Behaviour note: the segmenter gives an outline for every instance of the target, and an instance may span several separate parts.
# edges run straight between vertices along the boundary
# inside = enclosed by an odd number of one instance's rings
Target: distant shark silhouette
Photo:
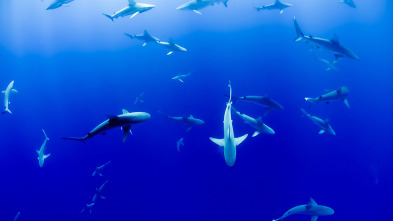
[[[280,14],[281,14],[285,11],[283,10],[291,6],[291,4],[283,3],[279,0],[275,0],[275,3],[273,4],[267,5],[260,7],[254,7],[258,10],[256,11],[265,10],[280,10]]]
[[[105,16],[113,21],[114,21],[114,19],[131,15],[130,18],[132,18],[139,14],[150,10],[156,6],[154,5],[147,4],[141,3],[137,3],[133,0],[128,0],[129,5],[117,12],[116,12],[112,15],[106,14],[102,14]]]
[[[306,205],[302,205],[294,207],[289,210],[281,217],[277,219],[273,219],[273,221],[277,221],[282,220],[288,216],[297,214],[310,215],[311,217],[311,221],[317,221],[318,217],[321,216],[325,216],[332,215],[334,214],[334,210],[326,206],[322,206],[317,204],[312,198],[310,198],[310,202]]]

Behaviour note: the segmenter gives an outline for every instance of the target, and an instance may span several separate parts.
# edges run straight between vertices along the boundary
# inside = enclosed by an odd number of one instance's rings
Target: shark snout
[[[140,13],[142,13],[150,10],[154,8],[155,6],[156,5],[144,4],[143,6],[143,10],[140,11]]]

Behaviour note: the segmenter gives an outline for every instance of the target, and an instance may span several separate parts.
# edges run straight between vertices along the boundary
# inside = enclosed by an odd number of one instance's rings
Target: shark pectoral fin
[[[101,195],[100,198],[104,200],[107,198]]]
[[[181,79],[177,79],[181,82],[183,83],[185,82]]]
[[[140,13],[138,12],[136,12],[130,16],[130,20],[131,19]]]
[[[236,146],[240,144],[247,138],[248,134],[246,134],[240,137],[236,138],[235,137],[235,142]]]
[[[257,130],[257,132],[256,130],[252,136],[253,137],[254,137],[260,134],[261,132]]]
[[[318,217],[319,216],[312,216],[311,219],[311,221],[317,221]]]
[[[125,143],[126,139],[127,141],[128,136],[130,133],[130,131],[131,127],[129,126],[124,126],[126,127],[122,127],[123,131],[123,143]]]
[[[196,10],[193,10],[194,12],[200,15],[202,14],[202,13]]]
[[[209,139],[213,142],[219,146],[223,147],[224,145],[224,139],[218,139],[210,137]]]
[[[12,89],[11,92],[14,93],[18,93],[18,91],[16,89]]]
[[[39,150],[36,150],[37,154],[39,154]]]
[[[280,14],[283,14],[284,10],[282,10],[281,9]]]
[[[174,52],[172,51],[171,51],[166,54],[169,55],[170,55]]]
[[[141,46],[146,46],[148,44],[146,43],[145,43]]]
[[[192,129],[192,126],[188,126],[187,130],[185,131],[188,132]]]
[[[6,91],[2,91],[3,95],[5,92]]]
[[[321,134],[325,133],[325,130],[321,130],[320,129],[319,134]]]
[[[44,159],[48,158],[51,154],[48,154],[46,155],[43,156]]]
[[[346,97],[345,99],[343,99],[344,104],[349,108],[350,108],[350,106]]]

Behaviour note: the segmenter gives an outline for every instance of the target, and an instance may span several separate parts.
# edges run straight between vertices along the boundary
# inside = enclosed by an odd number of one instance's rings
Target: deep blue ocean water
[[[187,1],[180,0],[142,0],[157,7],[134,18],[120,18],[112,22],[101,14],[115,12],[128,4],[126,0],[76,0],[68,6],[49,11],[45,10],[51,2],[35,0],[1,0],[0,8],[0,86],[3,91],[13,79],[19,93],[10,95],[12,115],[0,115],[0,221],[13,220],[17,212],[21,212],[21,220],[268,220],[277,219],[294,205],[306,204],[311,196],[320,204],[331,207],[336,211],[333,216],[319,217],[320,221],[377,220],[393,220],[393,136],[393,102],[390,97],[393,93],[393,40],[393,3],[386,0],[356,0],[357,10],[330,0],[288,0],[293,6],[280,15],[278,11],[257,12],[252,6],[272,3],[266,0],[229,0],[227,9],[221,4],[201,10],[202,16],[190,11],[177,11],[176,7]],[[254,95],[267,95],[284,105],[285,111],[271,111],[263,121],[276,131],[275,135],[260,135],[251,139],[254,130],[237,116],[232,115],[235,137],[248,133],[249,137],[238,147],[235,167],[226,166],[223,156],[209,137],[223,138],[223,118],[230,82],[235,96]],[[327,38],[337,33],[342,43],[359,55],[360,60],[343,59],[337,64],[338,72],[327,72],[323,64],[315,60],[307,44],[294,42],[296,35],[292,22],[295,15],[305,34]],[[132,128],[133,133],[123,145],[121,129],[113,129],[104,136],[98,135],[85,143],[60,139],[69,136],[83,136],[111,114],[120,114],[123,108],[129,111],[145,111],[152,115],[151,119]],[[304,97],[315,97],[340,86],[347,86],[350,90],[349,96],[350,110],[341,101],[314,105],[307,111],[316,116],[329,119],[337,135],[318,134],[319,128],[301,115],[300,108],[308,108]],[[142,42],[128,38],[122,33],[139,34],[145,29],[165,42],[170,38],[189,51],[166,56],[167,50],[156,45],[141,46]],[[186,126],[164,118],[158,110],[174,116],[194,116],[206,122],[186,133]],[[81,208],[92,200],[96,188],[106,180],[110,181],[103,193],[108,199],[98,201],[91,214],[80,215]],[[253,117],[264,116],[264,107],[238,102],[234,107]],[[39,168],[36,151],[44,141],[43,128],[49,137],[46,152],[52,155],[45,160],[44,168]],[[103,172],[103,177],[91,177],[94,168],[109,161],[113,162]],[[176,74],[189,72],[193,74],[182,83],[171,79]],[[145,102],[134,105],[135,98],[143,91]],[[310,216],[298,215],[285,220],[310,220]],[[184,136],[184,147],[177,151],[175,142]],[[318,51],[319,55],[332,61],[332,54]]]

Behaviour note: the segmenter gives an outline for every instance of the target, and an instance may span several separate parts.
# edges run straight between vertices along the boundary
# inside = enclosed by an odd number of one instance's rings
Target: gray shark
[[[169,116],[165,114],[160,111],[158,112],[169,119],[173,120],[177,122],[186,124],[188,126],[187,131],[188,133],[192,128],[194,126],[200,125],[204,124],[204,121],[200,119],[195,118],[191,115],[188,117],[177,117]]]
[[[19,221],[20,219],[20,212],[18,212],[15,217],[14,220],[15,221]]]
[[[139,40],[144,41],[143,45],[141,46],[145,46],[150,42],[154,43],[158,43],[160,40],[157,38],[151,35],[145,30],[143,34],[133,35],[125,33],[125,35],[131,38],[131,39],[135,39]]]
[[[49,139],[46,134],[44,130],[42,130],[45,136],[45,139],[40,149],[35,151],[37,152],[38,155],[39,165],[42,168],[44,164],[45,159],[46,159],[51,155],[49,154],[45,155],[44,153],[47,142],[48,140],[49,142]]]
[[[100,166],[96,167],[95,171],[93,172],[92,176],[96,176],[97,175],[102,176],[101,170],[102,171],[109,163],[110,165],[111,161],[109,161],[104,164]]]
[[[130,18],[132,18],[137,15],[144,12],[148,11],[155,7],[155,5],[146,4],[142,3],[137,3],[133,0],[128,0],[129,5],[119,11],[114,13],[113,15],[106,14],[102,14],[104,15],[113,21],[114,19],[131,15]]]
[[[93,202],[94,203],[86,204],[85,207],[81,210],[80,215],[81,215],[86,212],[88,211],[91,216],[92,212],[92,208],[94,207],[95,203]]]
[[[296,20],[296,18],[294,18],[294,23],[297,35],[295,41],[299,41],[304,40],[313,44],[317,47],[320,47],[326,49],[326,50],[331,52],[335,55],[335,59],[333,63],[337,63],[341,58],[345,57],[357,60],[360,58],[357,55],[347,48],[341,44],[339,40],[337,35],[334,35],[334,36],[331,40],[320,38],[309,36],[305,36],[301,30]]]
[[[180,74],[172,78],[172,80],[177,80],[183,83],[184,82],[183,79],[190,76],[191,74],[191,72],[190,72],[186,74]]]
[[[324,102],[329,103],[330,101],[341,100],[342,100],[347,107],[350,108],[350,106],[347,99],[347,96],[349,92],[349,89],[346,87],[345,86],[338,88],[338,89],[322,95],[318,97],[314,98],[310,98],[306,97],[305,99],[307,102],[314,103]]]
[[[257,11],[264,10],[280,10],[280,14],[282,14],[284,10],[285,9],[293,5],[285,3],[283,3],[279,0],[275,0],[275,3],[273,4],[267,5],[260,7],[255,7]]]
[[[7,87],[5,91],[2,91],[2,92],[4,95],[4,102],[5,110],[1,113],[3,114],[7,113],[12,114],[12,113],[9,109],[9,103],[10,105],[9,97],[11,93],[17,93],[18,91],[14,89],[13,90],[14,81],[12,81]]]
[[[143,97],[145,93],[143,91],[141,94],[137,96],[134,102],[134,106],[135,105],[139,103],[144,103]]]
[[[276,101],[267,96],[244,96],[240,97],[233,97],[234,103],[235,103],[239,101],[243,101],[260,105],[264,107],[265,107],[266,111],[265,110],[265,115],[273,109],[280,110],[284,110],[284,107]]]
[[[332,134],[332,135],[336,135],[335,131],[333,129],[330,124],[329,120],[323,120],[315,116],[313,116],[309,114],[303,109],[301,109],[302,112],[304,116],[306,116],[317,125],[322,129],[319,132],[319,134],[322,134],[326,132]]]
[[[66,137],[62,139],[74,140],[85,141],[97,135],[98,134],[105,134],[105,131],[117,127],[121,127],[123,130],[123,142],[125,142],[128,136],[128,135],[131,131],[131,125],[143,122],[149,119],[150,118],[150,114],[143,112],[135,112],[129,113],[127,110],[123,109],[123,114],[119,115],[108,115],[109,119],[103,122],[96,127],[84,137]]]
[[[231,116],[232,102],[232,90],[231,85],[229,82],[230,93],[229,100],[226,106],[225,112],[224,115],[224,122],[223,120],[224,125],[223,130],[224,128],[224,137],[223,139],[219,139],[210,137],[210,140],[219,146],[224,148],[224,155],[226,164],[230,167],[231,167],[235,164],[236,158],[236,147],[240,144],[247,138],[248,134],[246,134],[240,137],[236,138],[235,139],[234,134]]]
[[[271,134],[275,134],[275,131],[271,128],[265,124],[263,122],[261,117],[255,119],[245,114],[243,114],[238,111],[232,106],[232,111],[234,112],[240,117],[244,120],[244,122],[252,126],[256,130],[252,136],[253,138],[261,133]]]
[[[65,6],[74,1],[75,0],[56,0],[45,10],[51,10],[56,9],[62,6]]]
[[[106,181],[98,188],[96,188],[96,192],[92,200],[93,204],[94,203],[99,199],[106,199],[106,197],[102,196],[102,193],[104,189],[109,182],[108,180]]]
[[[184,146],[183,140],[185,139],[183,138],[182,138],[178,140],[177,143],[177,150],[180,151],[180,146]]]
[[[334,214],[334,210],[329,207],[325,206],[318,205],[312,198],[310,198],[310,202],[306,205],[302,205],[294,207],[289,210],[281,217],[277,219],[273,219],[273,221],[277,221],[282,220],[288,216],[297,214],[310,215],[311,217],[311,221],[317,221],[318,217],[321,216],[325,216],[332,215]]]
[[[193,0],[191,1],[186,3],[176,8],[178,10],[191,10],[198,14],[202,14],[199,10],[211,5],[214,5],[214,3],[209,1],[203,0]]]
[[[157,42],[161,45],[169,49],[171,51],[166,54],[169,55],[170,55],[175,52],[187,52],[187,48],[186,50],[185,48],[178,45],[174,43],[172,39],[171,39],[167,42]]]
[[[353,0],[339,0],[340,3],[344,3],[353,8],[356,8],[356,6]]]
[[[215,4],[223,3],[226,8],[227,6],[227,2],[230,0],[193,0],[191,1],[186,3],[176,8],[178,10],[189,10],[193,11],[198,14],[202,14],[199,10],[209,6],[213,6]]]

